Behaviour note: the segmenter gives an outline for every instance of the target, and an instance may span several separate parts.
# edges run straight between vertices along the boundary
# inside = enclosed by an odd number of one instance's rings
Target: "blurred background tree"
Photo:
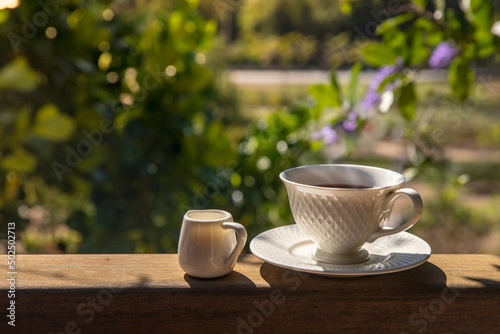
[[[356,1],[350,4],[340,0],[307,0],[292,2],[284,0],[248,0],[244,1],[221,1],[219,7],[211,1],[202,1],[201,10],[204,15],[220,22],[225,48],[224,56],[232,66],[252,67],[311,68],[330,68],[333,63],[340,63],[347,49],[351,49],[349,42],[355,39],[367,40],[376,37],[374,30],[379,23],[395,14],[386,11],[388,0],[366,1]],[[371,23],[366,31],[358,27],[367,27],[367,23]]]
[[[1,199],[2,221],[16,221],[23,232],[22,239],[29,252],[60,250],[74,252],[149,252],[175,249],[178,230],[183,214],[179,209],[179,205],[192,206],[192,198],[203,190],[214,172],[236,157],[235,144],[225,126],[225,115],[234,107],[221,101],[212,71],[207,68],[205,52],[216,29],[215,22],[202,19],[197,10],[195,1],[180,1],[167,5],[157,1],[141,7],[133,2],[85,1],[50,2],[46,4],[22,1],[18,8],[1,10],[2,53],[0,57],[1,115],[1,161],[3,194]]]

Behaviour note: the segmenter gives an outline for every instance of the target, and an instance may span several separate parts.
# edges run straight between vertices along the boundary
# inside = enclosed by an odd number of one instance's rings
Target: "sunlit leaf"
[[[388,19],[381,22],[376,29],[376,34],[381,35],[388,32],[388,31],[396,28],[400,25],[416,17],[415,13],[409,12],[411,13],[405,13]]]
[[[8,20],[10,15],[10,11],[6,10],[1,10],[0,13],[0,25],[4,23]]]
[[[66,115],[61,113],[55,105],[49,104],[40,108],[37,112],[34,126],[32,131],[33,135],[47,139],[56,142],[64,141],[70,138],[75,129],[75,125],[73,119]]]
[[[35,72],[29,67],[28,63],[25,59],[21,57],[17,57],[10,63],[0,70],[0,89],[7,89],[21,91],[26,92],[31,91],[35,89],[37,85],[37,77]]]
[[[427,2],[427,0],[412,0],[412,2],[423,9],[425,9]]]
[[[310,150],[314,152],[315,152],[321,149],[324,145],[325,144],[321,141],[311,141],[310,144]]]
[[[11,153],[0,159],[0,168],[10,171],[14,171],[22,173],[30,173],[35,169],[36,165],[36,158],[30,153],[24,149],[20,147],[18,147]]]
[[[426,44],[434,46],[438,44],[443,41],[444,37],[443,32],[439,30],[435,31],[433,31],[426,34],[425,36]]]
[[[348,89],[348,98],[352,105],[356,102],[359,89],[359,72],[360,72],[362,68],[362,64],[358,62],[351,68],[351,80]]]
[[[328,107],[338,107],[341,105],[338,96],[337,92],[335,92],[331,85],[323,85],[319,84],[310,86],[309,90],[310,94],[314,97],[317,102],[316,108],[320,113],[323,108]]]
[[[494,53],[495,51],[494,36],[490,31],[486,30],[477,30],[474,35],[475,41],[476,39],[477,51],[477,57],[481,58],[485,58],[488,57]]]
[[[198,6],[200,1],[198,0],[186,0],[187,3],[192,7],[196,7]]]
[[[404,32],[397,30],[388,38],[387,39],[386,43],[389,48],[389,49],[398,50],[403,49],[404,52],[407,48],[406,44],[407,42],[408,37]]]
[[[482,30],[489,31],[493,23],[493,9],[491,0],[471,0],[471,10],[473,14],[473,22],[478,28]]]
[[[380,43],[370,43],[363,47],[361,52],[364,59],[368,64],[375,67],[379,67],[385,65],[394,64],[397,58],[397,54],[385,45]]]
[[[335,105],[338,106],[342,105],[342,96],[341,89],[339,85],[337,80],[335,71],[333,70],[332,70],[330,75],[330,79],[332,90],[333,95],[330,97],[335,101]]]
[[[340,8],[343,14],[348,15],[350,15],[352,11],[352,4],[350,2],[346,1],[342,1]]]
[[[98,59],[98,66],[101,71],[106,71],[109,67],[111,63],[112,59],[112,57],[111,53],[107,52],[103,52]]]
[[[211,38],[217,31],[217,25],[215,21],[208,21],[205,25],[205,33],[208,35],[206,36]]]
[[[383,92],[388,84],[392,83],[401,75],[399,71],[396,72],[391,74],[384,78],[377,88],[377,92]]]

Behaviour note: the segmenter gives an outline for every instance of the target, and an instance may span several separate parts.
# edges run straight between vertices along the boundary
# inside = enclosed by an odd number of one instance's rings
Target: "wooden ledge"
[[[171,254],[135,255],[18,255],[16,259],[16,328],[8,326],[5,316],[0,321],[0,333],[214,333],[318,333],[322,332],[361,333],[500,333],[500,255],[432,255],[429,261],[416,268],[399,273],[355,278],[329,278],[282,269],[263,262],[252,255],[242,255],[233,273],[218,279],[196,279],[184,274],[177,264],[177,255]],[[8,304],[9,281],[0,280],[1,307],[3,315]],[[7,256],[0,256],[0,267],[7,277]]]

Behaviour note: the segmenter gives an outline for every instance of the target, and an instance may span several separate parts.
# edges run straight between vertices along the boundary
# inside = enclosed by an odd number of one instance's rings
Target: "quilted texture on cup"
[[[368,239],[381,223],[385,223],[390,213],[390,208],[383,208],[383,202],[388,189],[382,190],[366,190],[360,191],[352,190],[318,189],[287,184],[290,205],[294,219],[304,233],[324,251],[335,253],[348,253],[358,250]]]

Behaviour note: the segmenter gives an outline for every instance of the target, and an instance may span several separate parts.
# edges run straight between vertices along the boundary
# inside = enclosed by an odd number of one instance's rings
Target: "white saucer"
[[[425,262],[430,257],[431,248],[423,239],[409,233],[405,232],[380,238],[372,243],[367,243],[363,246],[370,254],[370,258],[362,263],[346,265],[341,265],[318,262],[310,258],[315,249],[314,243],[306,237],[297,225],[293,224],[276,228],[263,232],[253,239],[250,244],[250,250],[254,255],[271,264],[287,269],[334,277],[351,277],[392,273],[413,268]]]

